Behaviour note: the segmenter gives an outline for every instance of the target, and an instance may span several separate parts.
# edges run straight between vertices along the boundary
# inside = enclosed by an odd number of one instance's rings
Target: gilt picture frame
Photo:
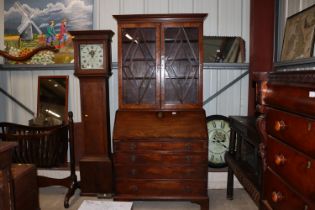
[[[315,14],[315,5],[312,6],[302,11],[287,18],[285,28],[282,48],[280,57],[280,61],[289,61],[313,57],[314,46]]]
[[[6,65],[13,64],[36,64],[53,66],[55,64],[69,64],[73,63],[73,50],[72,39],[68,31],[73,30],[93,30],[93,0],[49,0],[45,1],[23,0],[6,0],[4,3],[4,41],[5,51],[14,56],[21,57],[37,47],[46,45],[53,46],[59,50],[58,54],[47,51],[40,52],[34,56],[29,60],[25,62],[19,62],[7,60],[5,62]]]

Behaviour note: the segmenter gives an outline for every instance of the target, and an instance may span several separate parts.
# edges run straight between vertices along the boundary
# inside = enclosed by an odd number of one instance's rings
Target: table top
[[[16,142],[0,142],[0,153],[4,152],[13,148],[18,145],[17,144]]]

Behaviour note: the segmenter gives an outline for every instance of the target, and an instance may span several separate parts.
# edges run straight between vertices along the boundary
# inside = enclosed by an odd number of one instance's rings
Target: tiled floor
[[[210,210],[256,210],[258,209],[244,190],[240,189],[236,189],[234,192],[234,200],[227,200],[225,196],[226,190],[209,190],[210,202]],[[45,188],[40,188],[40,202],[41,210],[57,210],[64,209],[63,205],[63,201],[65,192],[65,188],[59,187],[49,187]],[[143,202],[139,201],[134,203],[133,210],[199,210],[199,205],[188,202],[169,202],[163,201],[155,202]],[[72,198],[70,202],[70,208],[67,210],[77,210],[82,202],[82,201],[86,199],[93,200],[98,199],[94,197],[89,197],[79,196],[79,191],[77,190],[76,194]]]

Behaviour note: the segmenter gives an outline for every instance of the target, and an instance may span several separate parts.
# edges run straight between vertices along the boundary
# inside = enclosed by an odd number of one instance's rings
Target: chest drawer
[[[295,189],[301,193],[309,199],[315,201],[315,184],[314,180],[315,176],[315,161],[306,156],[294,149],[271,137],[269,137],[267,141],[267,162],[269,166]]]
[[[115,170],[116,174],[115,174],[118,179],[122,178],[151,179],[204,179],[207,175],[208,171],[207,168],[202,165],[196,165],[193,167],[190,165],[169,165],[171,166],[156,164],[158,165],[126,165],[128,164],[123,165],[117,164],[119,165],[115,165]]]
[[[207,151],[207,142],[206,140],[202,141],[203,140],[188,141],[190,140],[184,141],[176,141],[172,140],[168,141],[150,141],[141,140],[137,141],[115,141],[114,146],[114,151],[157,151],[155,150],[162,151],[184,152],[191,152],[189,151],[198,152],[202,152]]]
[[[315,103],[315,99],[312,95],[315,90],[314,85],[314,81],[308,84],[305,83],[305,81],[300,82],[300,84],[293,84],[293,82],[289,83],[288,80],[289,78],[284,79],[288,84],[282,84],[274,82],[267,82],[268,89],[265,93],[264,102],[269,106],[275,107],[286,110],[290,112],[299,113],[303,113],[308,115],[315,116],[315,108],[314,110]],[[314,74],[310,77],[314,78]]]
[[[290,189],[285,182],[284,182],[276,175],[271,171],[267,170],[265,174],[265,180],[264,199],[262,203],[269,206],[273,209],[280,210],[315,210],[314,203],[311,203],[307,201],[305,201],[297,194]],[[271,208],[266,208],[269,209]]]
[[[315,158],[315,121],[307,118],[300,117],[300,116],[281,111],[274,109],[269,108],[267,111],[266,123],[267,127],[267,132],[272,135],[280,139],[286,143],[303,152],[307,154],[313,158]]]
[[[116,192],[121,195],[143,196],[148,197],[161,196],[165,197],[180,196],[194,196],[207,194],[207,182],[203,180],[202,181],[198,180],[189,180],[191,181],[183,180],[143,180],[126,179],[122,180],[116,180]]]
[[[186,153],[188,154],[182,153],[163,152],[133,153],[122,152],[118,152],[114,154],[114,163],[117,164],[125,163],[130,164],[161,164],[165,165],[178,164],[207,164],[207,153]]]

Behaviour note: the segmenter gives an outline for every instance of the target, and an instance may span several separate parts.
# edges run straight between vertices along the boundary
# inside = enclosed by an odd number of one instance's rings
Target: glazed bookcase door
[[[163,109],[194,108],[198,108],[202,107],[202,76],[201,72],[202,68],[202,56],[200,51],[202,43],[202,28],[201,24],[177,24],[179,23],[173,24],[169,23],[162,25],[162,41],[161,90],[161,104]]]
[[[147,109],[158,108],[160,105],[160,76],[159,71],[160,65],[160,30],[156,24],[122,24],[119,28],[120,45],[119,49],[121,54],[119,63],[121,71],[119,71],[120,83],[120,108],[124,109],[125,108],[143,108]]]

